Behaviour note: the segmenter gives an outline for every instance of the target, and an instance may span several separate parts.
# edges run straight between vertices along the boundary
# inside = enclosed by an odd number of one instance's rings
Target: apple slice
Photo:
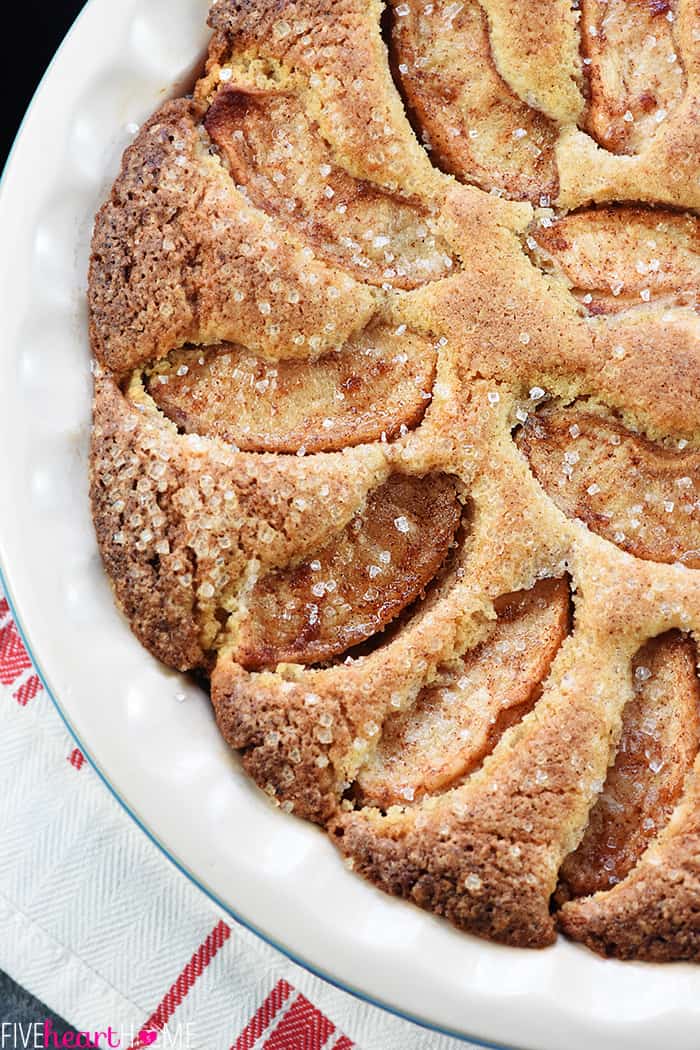
[[[371,493],[364,506],[337,537],[313,557],[292,568],[272,571],[260,578],[251,591],[238,630],[234,658],[246,668],[257,669],[283,662],[311,663],[327,661],[376,634],[423,592],[446,558],[460,521],[461,509],[453,481],[446,475],[419,477],[395,475]]]
[[[585,304],[589,313],[594,315],[614,313],[650,302],[656,305],[689,305],[697,308],[700,285],[700,220],[696,216],[629,206],[580,211],[557,219],[549,227],[535,226],[532,231],[536,251],[546,268],[561,273],[570,285],[574,295]]]
[[[488,638],[449,667],[443,669],[437,681],[421,691],[413,708],[391,715],[384,724],[378,749],[357,777],[358,796],[362,802],[383,808],[441,790],[475,769],[494,748],[505,731],[531,710],[541,693],[541,686],[559,647],[569,631],[569,588],[565,579],[544,579],[527,591],[506,595],[496,601],[497,619]]]
[[[433,4],[400,4],[395,0],[392,35],[394,70],[409,107],[431,150],[431,158],[443,169],[486,190],[501,189],[511,198],[538,201],[541,196],[555,197],[558,179],[553,155],[558,130],[552,121],[520,99],[500,76],[492,59],[487,18],[481,6],[472,0],[456,5],[439,0]]]
[[[307,107],[294,94],[271,91],[250,92],[227,86],[219,91],[205,118],[206,131],[224,156],[237,183],[244,185],[252,202],[298,232],[320,256],[367,283],[409,289],[448,275],[455,261],[449,248],[438,232],[436,211],[416,198],[404,196],[362,179],[356,179],[339,165]]]
[[[601,796],[591,812],[587,830],[577,850],[568,857],[561,868],[559,899],[572,899],[609,889],[627,876],[650,843],[666,825],[681,794],[686,774],[692,766],[700,746],[700,688],[696,674],[696,656],[694,644],[675,630],[649,641],[638,653],[633,663],[635,696],[624,709],[622,732],[614,765],[609,771]]]
[[[583,127],[604,148],[616,154],[637,154],[646,147],[684,94],[686,84],[683,66],[677,52],[674,29],[676,0],[581,0],[581,27],[583,51],[589,62],[585,66],[589,83],[589,104]]]
[[[175,351],[146,376],[146,387],[158,406],[183,432],[217,437],[248,451],[292,453],[303,447],[308,452],[329,451],[395,436],[419,423],[430,400],[437,356],[430,341],[399,326],[374,325],[349,342],[341,350],[312,361],[285,360],[271,363],[231,343],[203,349],[192,348]]]
[[[591,406],[586,408],[577,403],[569,407],[554,405],[531,416],[516,435],[516,442],[529,461],[532,470],[547,494],[568,517],[581,519],[593,531],[639,558],[666,563],[681,562],[689,567],[700,568],[700,516],[697,509],[700,490],[700,450],[671,448],[651,441]]]

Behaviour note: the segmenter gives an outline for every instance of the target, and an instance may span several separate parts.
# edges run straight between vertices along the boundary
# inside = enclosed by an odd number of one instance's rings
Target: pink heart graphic
[[[142,1030],[139,1034],[138,1040],[142,1046],[150,1046],[155,1042],[158,1036],[158,1032],[150,1030]]]

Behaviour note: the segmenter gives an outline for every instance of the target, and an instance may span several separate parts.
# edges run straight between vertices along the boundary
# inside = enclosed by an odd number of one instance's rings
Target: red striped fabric
[[[81,769],[85,761],[85,759],[82,753],[78,748],[74,748],[68,756],[68,762],[78,770]]]
[[[14,622],[10,622],[0,630],[0,683],[4,685],[10,685],[18,678],[21,673],[30,667],[31,663]]]
[[[352,1050],[355,1044],[346,1036],[342,1036],[338,1041],[333,1048],[333,1050]]]
[[[236,1041],[231,1050],[250,1050],[268,1027],[283,1005],[294,990],[288,982],[282,979],[275,986],[253,1016]]]
[[[309,1001],[300,994],[265,1043],[262,1050],[321,1050],[335,1029],[334,1024],[327,1018]]]
[[[34,674],[27,678],[13,694],[13,696],[20,706],[26,706],[40,691],[42,687],[38,675]]]
[[[9,604],[5,598],[0,598],[0,618],[4,617],[9,611]]]
[[[142,1031],[152,1032],[162,1030],[179,1005],[231,935],[231,928],[222,920],[214,928],[200,947],[199,947],[149,1019],[142,1025]],[[139,1050],[146,1045],[137,1037],[128,1050]]]

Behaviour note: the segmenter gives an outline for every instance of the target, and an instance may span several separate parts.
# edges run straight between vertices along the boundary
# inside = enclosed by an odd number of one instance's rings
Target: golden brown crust
[[[195,613],[193,553],[186,543],[181,520],[173,496],[168,456],[176,450],[166,446],[154,454],[132,413],[125,411],[119,389],[109,380],[99,376],[96,380],[91,455],[90,496],[98,543],[118,601],[139,639],[157,656],[168,664],[182,670],[204,665],[206,658],[201,646]],[[185,480],[178,463],[174,472],[179,486]]]
[[[270,800],[322,825],[361,875],[479,935],[531,948],[551,943],[558,929],[608,955],[700,959],[700,799],[694,638],[700,637],[700,398],[699,235],[700,19],[696,4],[583,0],[580,17],[568,0],[392,3],[383,18],[380,0],[216,0],[209,13],[214,36],[192,98],[166,103],[140,131],[95,225],[89,287],[91,339],[97,364],[90,492],[99,546],[118,601],[140,641],[170,666],[209,674],[216,723]],[[639,741],[652,717],[660,731],[647,756]],[[612,850],[615,884],[600,882]]]

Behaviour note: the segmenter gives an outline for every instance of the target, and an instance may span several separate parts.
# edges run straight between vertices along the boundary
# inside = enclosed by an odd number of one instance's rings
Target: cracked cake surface
[[[169,666],[208,680],[218,727],[255,782],[284,810],[322,825],[355,873],[472,933],[519,947],[545,947],[561,932],[603,955],[652,960],[700,960],[700,396],[700,10],[694,0],[531,0],[523,6],[500,0],[213,0],[207,61],[190,95],[166,102],[139,130],[95,224],[89,279],[90,337],[96,364],[90,495],[98,542],[118,603],[144,647]]]

